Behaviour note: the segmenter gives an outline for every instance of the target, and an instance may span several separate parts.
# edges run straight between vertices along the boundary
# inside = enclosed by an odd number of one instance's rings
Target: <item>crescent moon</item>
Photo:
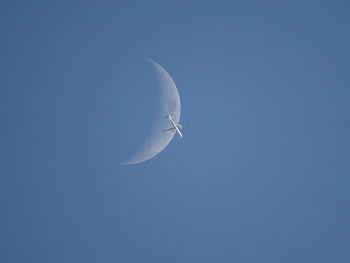
[[[180,117],[181,106],[179,93],[173,80],[167,71],[157,63],[152,60],[150,60],[157,74],[159,82],[160,90],[160,110],[158,111],[156,120],[153,125],[151,134],[146,140],[142,147],[140,148],[132,158],[127,161],[122,163],[123,164],[127,165],[140,163],[148,160],[158,155],[161,151],[165,149],[172,139],[176,133],[169,131],[164,133],[163,130],[168,129],[171,125],[169,121],[165,116],[169,114],[174,114],[173,119],[175,123],[179,123]]]

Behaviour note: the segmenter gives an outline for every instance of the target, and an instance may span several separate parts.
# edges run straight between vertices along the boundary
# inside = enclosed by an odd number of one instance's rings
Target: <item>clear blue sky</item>
[[[350,1],[323,1],[1,1],[0,8],[0,133],[0,262],[69,262],[132,262],[171,263],[196,262],[207,263],[306,262],[350,262],[350,176],[350,122]],[[141,145],[156,110],[155,93],[156,78],[148,58],[154,59],[170,73],[178,87],[182,103],[182,121],[190,123],[184,127],[184,139],[176,137],[160,155],[140,165],[124,166],[118,165]]]

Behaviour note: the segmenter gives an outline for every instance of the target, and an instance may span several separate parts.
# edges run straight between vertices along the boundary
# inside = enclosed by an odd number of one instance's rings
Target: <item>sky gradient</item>
[[[349,124],[350,100],[350,1],[50,1],[15,1],[0,1],[0,50],[0,133],[0,262],[12,263],[23,262],[131,262],[209,262],[231,263],[282,262],[350,262],[350,199]],[[157,78],[147,59],[154,59],[167,70],[177,85],[182,102],[181,121],[185,122],[182,139],[177,136],[161,154],[143,164],[128,166],[119,165],[140,147],[157,113]]]

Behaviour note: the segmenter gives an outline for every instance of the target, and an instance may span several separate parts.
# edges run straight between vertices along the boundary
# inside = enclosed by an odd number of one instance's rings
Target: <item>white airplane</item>
[[[169,119],[173,127],[172,127],[168,129],[162,131],[164,132],[171,131],[176,132],[178,133],[181,138],[182,138],[183,135],[182,134],[180,130],[181,128],[182,130],[182,126],[179,123],[177,124],[176,125],[172,118],[173,114],[169,114],[169,115],[164,116]]]

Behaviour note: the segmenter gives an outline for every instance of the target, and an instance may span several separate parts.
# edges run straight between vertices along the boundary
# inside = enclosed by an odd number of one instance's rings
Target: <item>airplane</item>
[[[181,128],[182,130],[182,126],[179,123],[177,124],[176,125],[172,118],[172,116],[175,114],[171,114],[164,116],[169,119],[173,127],[169,128],[170,129],[163,130],[163,132],[172,131],[178,133],[178,135],[182,138],[183,135],[182,134],[180,130]]]

